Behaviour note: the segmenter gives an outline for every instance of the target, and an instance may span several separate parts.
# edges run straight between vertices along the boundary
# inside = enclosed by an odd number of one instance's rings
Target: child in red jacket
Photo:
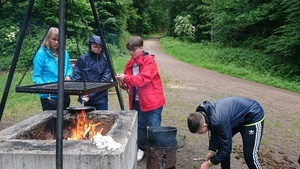
[[[117,74],[116,77],[120,82],[120,87],[124,89],[128,90],[129,96],[129,104],[130,110],[136,110],[138,113],[138,139],[140,140],[147,136],[147,127],[157,126],[161,126],[161,114],[165,100],[162,83],[154,57],[154,55],[151,55],[143,50],[143,42],[142,38],[138,36],[134,36],[127,42],[126,46],[130,53],[131,57],[126,64],[124,70],[124,74]],[[146,144],[146,142],[142,143],[139,143],[139,148],[137,158],[138,162],[143,158]]]

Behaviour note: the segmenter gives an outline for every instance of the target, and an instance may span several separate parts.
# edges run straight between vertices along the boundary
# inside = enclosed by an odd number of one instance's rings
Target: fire
[[[84,109],[79,111],[76,111],[76,117],[72,122],[69,129],[71,136],[66,139],[69,140],[93,140],[94,138],[98,133],[101,134],[102,129],[99,131],[97,131],[97,126],[102,123],[101,122],[95,123],[91,120],[91,122],[87,117]]]

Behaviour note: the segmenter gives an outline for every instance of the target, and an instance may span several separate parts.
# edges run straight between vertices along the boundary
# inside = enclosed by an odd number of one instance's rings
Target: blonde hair
[[[43,46],[49,49],[50,49],[50,44],[49,40],[50,42],[50,37],[54,35],[54,36],[58,36],[59,30],[59,29],[55,27],[51,27],[51,29],[50,27],[42,43],[42,47]]]

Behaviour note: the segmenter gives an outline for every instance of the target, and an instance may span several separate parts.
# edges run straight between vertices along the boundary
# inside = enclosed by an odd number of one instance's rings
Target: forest
[[[66,47],[73,58],[77,58],[82,53],[86,51],[89,35],[98,33],[97,26],[91,10],[91,1],[95,4],[106,43],[113,57],[121,57],[125,51],[124,45],[129,35],[148,35],[157,34],[174,37],[182,41],[193,43],[210,43],[228,48],[246,48],[258,52],[263,53],[266,58],[259,58],[264,63],[259,65],[275,76],[279,76],[291,81],[300,82],[300,0],[294,0],[205,0],[97,0],[93,1],[79,0],[66,0],[65,11],[66,39]],[[40,44],[47,29],[52,26],[58,27],[59,20],[58,18],[59,0],[35,0],[33,9],[30,18],[17,67],[19,70],[30,66],[33,56]],[[0,47],[1,59],[0,72],[9,70],[28,5],[31,0],[0,0],[0,30]],[[224,60],[224,64],[231,60]],[[231,59],[240,59],[233,56]]]

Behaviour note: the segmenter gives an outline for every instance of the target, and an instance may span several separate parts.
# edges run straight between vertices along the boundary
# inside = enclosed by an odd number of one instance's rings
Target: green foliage
[[[120,46],[120,38],[119,40],[120,35],[124,33],[127,27],[127,22],[126,24],[127,19],[131,16],[129,9],[130,9],[130,5],[132,2],[128,0],[116,0],[112,1],[100,1],[96,2],[97,8],[98,13],[101,24],[105,38],[107,42],[115,45]]]
[[[26,1],[13,2],[6,1],[5,2],[1,2],[0,11],[1,15],[0,16],[0,26],[1,24],[0,31],[0,55],[1,53],[0,62],[1,62],[0,69],[1,71],[5,70],[9,70],[14,53],[17,42],[17,39],[19,35],[20,20],[22,20],[25,13],[24,9],[26,9],[27,3]]]
[[[1,55],[0,60],[1,64],[0,65],[0,69],[1,71],[10,69],[9,68],[11,63],[11,59],[13,56],[13,55],[15,48],[16,40],[18,33],[18,29],[16,26],[13,26],[9,27],[1,27],[0,30],[0,36],[2,37],[0,40],[0,53]]]
[[[33,37],[28,37],[24,39],[24,43],[21,50],[20,55],[18,59],[17,68],[22,69],[27,68],[32,66],[32,62],[35,54],[39,47],[40,47],[41,41],[36,40],[41,38],[39,37],[31,36]]]
[[[275,61],[273,69],[278,73],[278,75],[286,77],[299,82],[300,80],[300,66],[299,68],[300,60],[300,25],[299,21],[300,11],[299,13],[300,7],[300,2],[295,0],[290,1],[281,1],[282,6],[284,6],[285,10],[283,13],[286,17],[286,24],[283,25],[276,29],[275,34],[264,40],[265,44],[265,52],[273,56]]]
[[[43,24],[51,26],[56,26],[56,28],[58,24],[59,8],[59,3],[55,2],[57,1],[50,0],[52,1],[46,0],[39,0],[34,3],[33,13],[32,16],[33,16],[31,19],[38,24],[44,23]]]
[[[192,23],[195,27],[196,28],[195,33],[195,41],[199,41],[206,40],[210,38],[210,30],[211,26],[209,23],[209,13],[205,13],[205,2],[197,0],[190,1],[191,3],[186,7],[188,12],[185,12],[190,15],[191,15],[191,21]]]
[[[150,5],[149,5],[147,10],[148,18],[150,19],[146,20],[151,23],[151,29],[147,29],[151,32],[149,33],[163,33],[167,31],[170,26],[169,9],[167,5],[168,1],[162,0],[148,0]]]
[[[88,39],[93,34],[98,34],[97,27],[94,17],[92,13],[91,6],[88,1],[77,0],[67,1],[66,8],[66,32],[66,48],[69,52],[71,58],[76,58],[80,55],[87,52]],[[18,60],[17,68],[25,68],[32,64],[32,59],[36,51],[39,47],[48,28],[52,26],[58,27],[58,13],[59,3],[56,1],[51,1],[40,0],[35,1],[32,13],[29,19],[29,23]],[[21,29],[21,25],[20,24],[24,18],[28,3],[28,1],[19,2],[17,3],[9,1],[7,2],[9,3],[1,4],[0,12],[4,14],[0,16],[0,23],[1,27],[0,36],[5,38],[0,38],[0,53],[2,53],[0,70],[9,70]],[[125,0],[117,0],[119,1],[101,2],[96,2],[95,4],[98,10],[101,26],[103,28],[104,38],[107,45],[113,44],[122,49],[124,49],[120,43],[125,41],[120,38],[126,38],[126,28],[127,14],[131,13],[130,8],[131,1]]]
[[[66,5],[66,15],[65,13],[66,19],[66,33],[67,37],[72,38],[74,38],[80,41],[82,39],[87,41],[88,37],[89,38],[93,31],[93,27],[91,25],[92,22],[94,22],[94,19],[90,5],[91,4],[86,1],[78,0],[71,0],[73,1],[69,1]]]
[[[110,1],[95,1],[97,13],[104,36],[105,43],[115,45],[120,48],[120,52],[126,51],[123,44],[128,40],[128,33],[133,34],[142,35],[156,33],[176,36],[184,40],[199,42],[209,41],[224,44],[229,47],[255,49],[273,58],[268,62],[272,64],[270,70],[279,76],[283,76],[292,80],[299,81],[300,72],[299,68],[300,58],[300,32],[299,21],[300,1],[296,0],[283,1],[279,0],[254,1],[242,0],[238,1],[234,0],[220,1],[222,0],[167,0],[114,0]],[[87,48],[86,42],[91,34],[98,34],[98,26],[92,13],[91,7],[89,1],[79,0],[67,1],[65,10],[66,32],[67,41],[66,46],[72,58],[76,58],[79,54],[86,52]],[[28,1],[24,0],[18,1],[9,0],[0,2],[0,37],[1,35],[0,44],[1,63],[0,70],[8,70],[14,53],[25,14],[27,9]],[[25,66],[31,55],[36,50],[37,46],[42,38],[42,34],[51,26],[58,26],[58,14],[59,5],[58,1],[48,0],[35,0],[34,7],[30,19],[29,27],[26,32],[26,39],[22,48],[22,57],[28,57],[22,59],[19,63],[21,67]],[[179,19],[180,15],[184,19]],[[37,42],[33,42],[35,37]]]
[[[206,0],[199,1],[189,0],[180,0],[175,2],[171,1],[169,9],[171,9],[170,13],[170,17],[191,15],[190,21],[195,27],[195,39],[197,42],[210,41],[224,44],[230,47],[247,48],[257,50],[267,55],[269,61],[267,65],[268,69],[272,71],[272,75],[279,76],[295,81],[299,81],[300,71],[299,63],[300,65],[300,31],[299,15],[300,7],[300,1],[295,0],[287,1],[274,0],[270,1],[249,1],[245,0],[239,1],[232,0],[224,1],[218,0],[214,1]],[[226,58],[230,60],[231,58]]]
[[[208,7],[206,8],[206,12],[210,12],[210,25],[212,26],[211,33],[214,37],[214,41],[225,43],[230,43],[234,42],[239,43],[243,41],[252,36],[259,37],[268,35],[270,32],[265,28],[274,24],[268,16],[274,12],[274,5],[271,3],[260,3],[244,1],[240,1],[238,2],[231,0],[225,3],[218,1],[208,2]]]
[[[145,34],[158,33],[166,30],[166,28],[170,26],[169,22],[170,18],[168,17],[169,13],[168,14],[169,8],[169,1],[161,0],[133,0],[133,3],[131,7],[131,12],[129,15],[129,19],[127,20],[128,30],[131,34],[136,34],[140,35]]]
[[[83,54],[88,52],[88,41],[89,39],[88,38],[82,39],[78,39],[77,42],[75,38],[67,38],[66,41],[66,51],[67,49],[71,59],[76,59]]]
[[[175,28],[174,32],[176,36],[177,36],[182,40],[192,40],[194,39],[195,27],[191,24],[190,20],[191,16],[189,15],[185,16],[177,16],[174,21],[175,23]]]

